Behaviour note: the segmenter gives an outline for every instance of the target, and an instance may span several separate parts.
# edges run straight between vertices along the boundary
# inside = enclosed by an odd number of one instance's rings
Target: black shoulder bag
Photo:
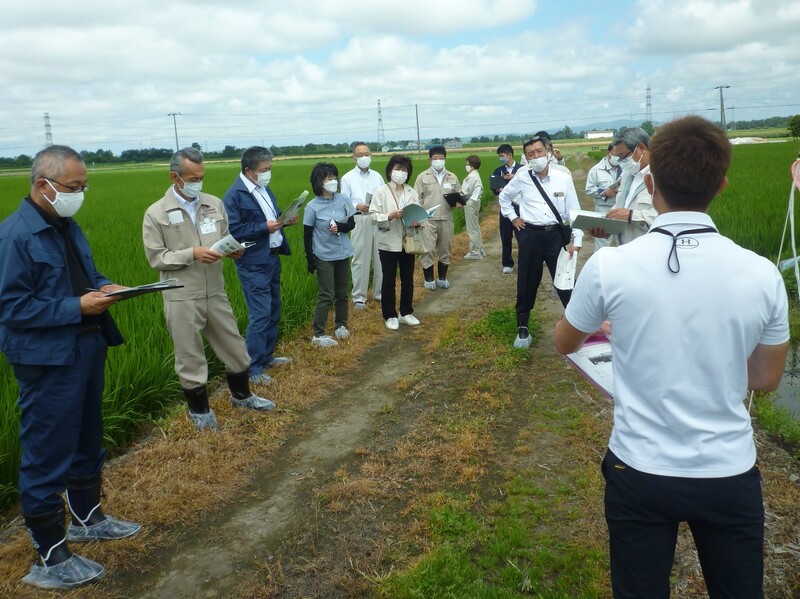
[[[562,247],[566,247],[570,242],[572,238],[572,227],[564,223],[559,212],[554,205],[531,170],[529,174],[533,182],[536,186],[545,201],[555,216],[558,222],[559,232],[561,236]]]

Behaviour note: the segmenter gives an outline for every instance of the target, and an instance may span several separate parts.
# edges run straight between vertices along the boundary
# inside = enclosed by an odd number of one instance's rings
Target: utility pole
[[[723,89],[726,89],[730,87],[729,85],[719,85],[713,89],[719,89],[720,97],[720,118],[721,128],[725,131],[727,130],[726,127],[725,115],[724,106]]]
[[[419,104],[415,104],[416,125],[417,135],[417,146],[418,154],[422,153],[421,152],[421,144],[419,124],[418,105]]]
[[[174,130],[175,136],[176,152],[180,149],[179,145],[177,127],[176,120],[176,116],[182,114],[179,112],[172,112],[167,114],[167,116],[172,116],[173,120]]]
[[[652,124],[652,117],[651,94],[651,87],[649,84],[646,89],[646,120]]]
[[[382,112],[380,99],[378,99],[377,102],[378,127],[377,132],[379,149],[380,151],[385,143],[385,136],[382,116]]]
[[[45,133],[45,147],[49,147],[53,145],[53,141],[51,129],[49,113],[45,111],[44,115]]]

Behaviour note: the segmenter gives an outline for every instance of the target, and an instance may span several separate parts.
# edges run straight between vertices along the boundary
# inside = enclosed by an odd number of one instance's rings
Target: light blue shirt
[[[312,238],[314,256],[318,259],[326,261],[334,261],[353,257],[353,248],[348,235],[340,233],[336,234],[329,232],[330,221],[345,222],[354,214],[355,210],[349,199],[340,193],[336,193],[331,199],[318,196],[306,204],[303,219],[304,226],[314,226]]]

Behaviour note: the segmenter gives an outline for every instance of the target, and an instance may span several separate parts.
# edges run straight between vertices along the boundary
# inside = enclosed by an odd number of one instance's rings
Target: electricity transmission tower
[[[725,112],[724,107],[723,89],[726,89],[730,87],[729,85],[719,85],[713,89],[719,89],[720,97],[720,122],[722,130],[726,130]]]
[[[49,147],[53,145],[53,141],[49,113],[47,112],[44,113],[45,137],[45,147]]]
[[[377,129],[378,143],[380,149],[385,145],[385,135],[383,121],[382,116],[382,112],[380,99],[378,99],[377,104],[378,127]]]

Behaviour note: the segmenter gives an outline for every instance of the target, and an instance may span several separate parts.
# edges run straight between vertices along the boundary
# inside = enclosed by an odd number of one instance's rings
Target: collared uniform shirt
[[[255,184],[242,173],[239,176],[264,213],[266,221],[272,221],[277,220],[278,216],[274,206],[272,200],[264,187]],[[270,248],[279,248],[283,242],[283,235],[280,229],[269,235],[269,244]]]
[[[748,389],[747,360],[758,344],[779,345],[789,340],[787,297],[784,283],[775,265],[714,231],[679,236],[675,251],[681,268],[676,273],[667,268],[673,237],[652,231],[626,245],[598,250],[584,265],[564,315],[570,324],[582,332],[596,331],[604,320],[611,320],[614,388],[614,422],[609,447],[618,458],[635,469],[655,475],[692,478],[713,478],[735,476],[751,469],[757,457],[749,414],[743,401]],[[708,214],[697,212],[668,212],[657,217],[652,225],[673,233],[715,226]]]
[[[519,206],[522,220],[530,224],[543,226],[557,224],[557,219],[545,201],[531,178],[531,174],[538,179],[553,204],[559,212],[564,223],[570,222],[569,212],[580,210],[580,207],[571,175],[550,165],[546,176],[542,179],[529,168],[519,170],[517,174],[500,193],[499,200],[502,215],[513,221],[517,216],[512,206],[512,199],[518,194],[522,194]],[[579,229],[573,229],[573,245],[580,248],[582,244],[583,231]]]
[[[585,190],[586,194],[592,197],[596,207],[608,210],[616,204],[616,196],[608,197],[602,195],[610,185],[618,179],[621,173],[621,167],[610,165],[607,155],[590,169],[586,182]]]
[[[370,168],[364,173],[357,167],[343,175],[341,182],[341,194],[349,199],[354,209],[358,203],[362,204],[366,203],[366,193],[372,194],[385,183],[380,174]]]

